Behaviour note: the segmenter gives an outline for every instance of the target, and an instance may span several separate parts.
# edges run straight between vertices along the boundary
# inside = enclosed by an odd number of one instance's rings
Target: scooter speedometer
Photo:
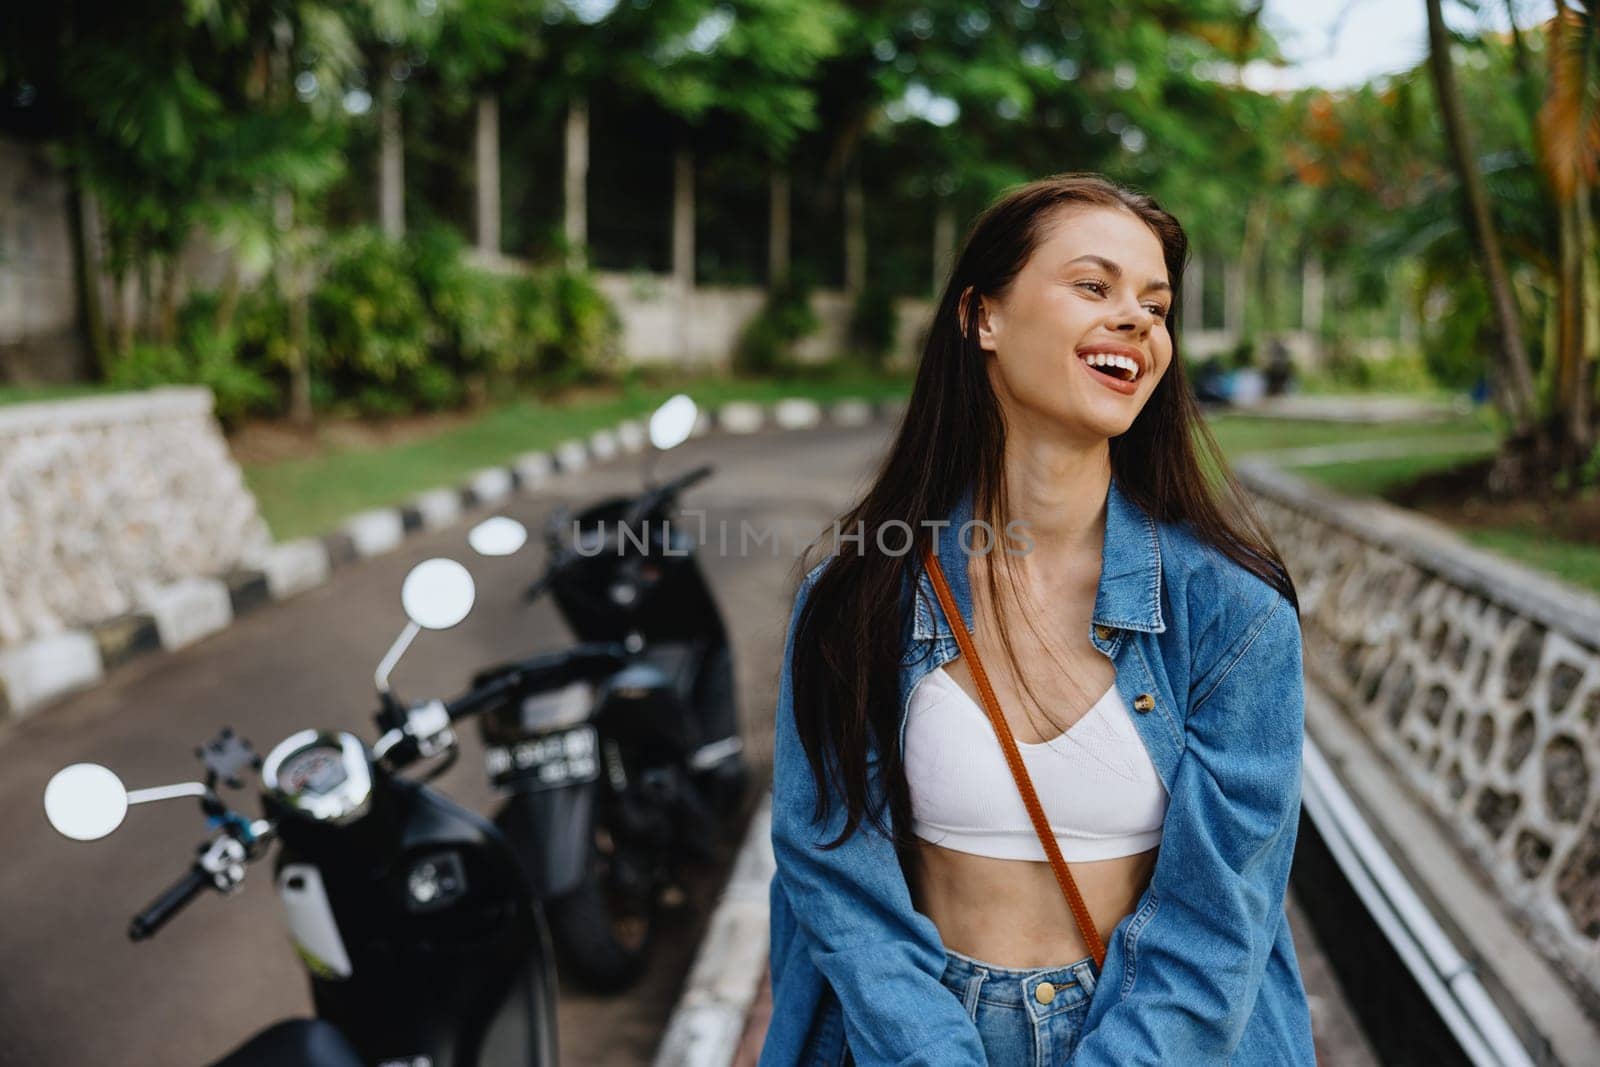
[[[265,792],[281,807],[314,820],[342,824],[365,814],[371,802],[372,781],[370,760],[364,745],[357,737],[347,732],[306,730],[292,735],[273,749],[263,765],[261,776]]]

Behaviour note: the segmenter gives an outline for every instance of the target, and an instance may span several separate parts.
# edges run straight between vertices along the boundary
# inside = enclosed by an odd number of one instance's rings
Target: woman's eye
[[[1103,296],[1109,287],[1105,283],[1093,280],[1076,283],[1080,287],[1088,288]]]
[[[1156,318],[1164,318],[1167,313],[1167,309],[1160,305],[1145,305]]]

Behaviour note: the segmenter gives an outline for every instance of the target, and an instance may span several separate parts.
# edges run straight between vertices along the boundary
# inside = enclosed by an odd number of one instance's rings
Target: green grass
[[[1445,470],[1485,457],[1493,452],[1493,445],[1480,450],[1443,452],[1431,454],[1368,459],[1356,461],[1293,467],[1294,472],[1347,495],[1381,495],[1390,489],[1432,472]]]
[[[1545,571],[1570,584],[1600,593],[1600,547],[1551,539],[1547,532],[1532,526],[1521,525],[1489,529],[1465,529],[1458,532],[1468,541],[1480,547],[1518,561],[1530,567]]]
[[[430,487],[457,485],[476,469],[505,464],[523,452],[549,448],[568,438],[583,437],[631,417],[643,416],[676,391],[688,392],[704,407],[714,407],[735,399],[767,403],[784,397],[801,396],[825,402],[848,396],[875,398],[905,394],[906,382],[891,378],[841,377],[825,381],[785,382],[708,379],[624,386],[615,397],[585,400],[565,405],[523,398],[492,409],[467,424],[412,442],[384,447],[332,451],[315,457],[244,466],[244,476],[277,540],[327,532],[352,513],[369,508],[394,505]]]
[[[128,391],[96,383],[68,383],[40,385],[0,385],[0,405],[19,404],[83,397],[103,393]]]
[[[1349,443],[1359,441],[1413,440],[1434,437],[1450,437],[1493,432],[1492,415],[1484,410],[1430,422],[1377,424],[1317,422],[1309,420],[1269,419],[1224,414],[1211,417],[1208,423],[1219,444],[1232,460],[1248,454],[1283,449]]]

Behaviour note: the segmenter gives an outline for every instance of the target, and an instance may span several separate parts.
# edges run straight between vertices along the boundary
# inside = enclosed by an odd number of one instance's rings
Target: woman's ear
[[[976,307],[979,346],[984,352],[996,352],[995,330],[998,324],[997,305],[988,298],[976,293],[970,285],[962,294],[959,305],[959,312],[963,335],[967,332],[970,317]]]

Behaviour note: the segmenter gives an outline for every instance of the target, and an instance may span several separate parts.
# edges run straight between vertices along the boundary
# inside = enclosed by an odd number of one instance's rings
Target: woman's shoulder
[[[1164,592],[1170,602],[1186,604],[1191,622],[1210,615],[1221,615],[1232,619],[1242,626],[1272,610],[1284,596],[1276,586],[1198,534],[1186,520],[1157,522]]]

